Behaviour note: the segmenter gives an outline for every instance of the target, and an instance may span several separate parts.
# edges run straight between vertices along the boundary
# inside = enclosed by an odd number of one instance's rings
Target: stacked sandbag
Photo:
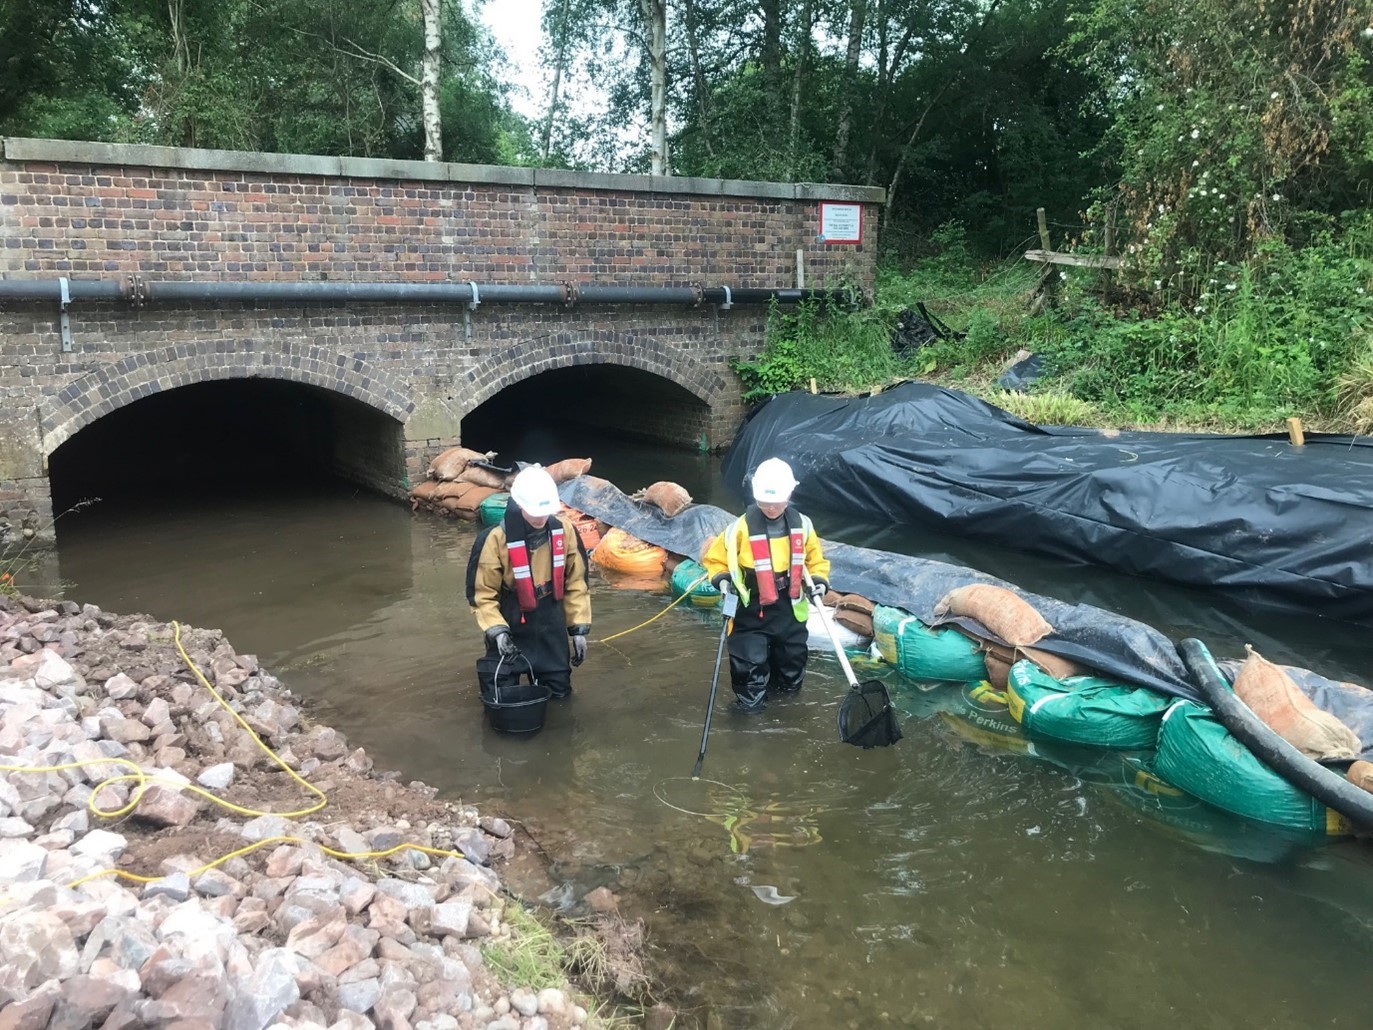
[[[832,616],[836,624],[844,627],[867,641],[871,641],[874,636],[873,615],[877,605],[871,600],[856,594],[846,594],[830,591],[825,595],[823,602],[826,607],[834,609]]]
[[[431,493],[434,499],[432,507],[437,513],[472,521],[477,520],[482,503],[499,492],[494,489],[463,481],[439,482]]]
[[[413,511],[423,509],[433,511],[438,499],[433,495],[440,485],[439,480],[427,479],[411,489],[409,495]]]
[[[939,601],[934,610],[935,617],[956,616],[973,619],[1007,644],[1017,647],[1030,646],[1053,631],[1053,627],[1026,601],[1009,589],[988,584],[971,584],[951,590]]]
[[[431,479],[446,481],[456,481],[472,462],[488,462],[495,452],[484,453],[458,446],[443,451],[431,462],[426,471],[426,476]]]
[[[1006,689],[1011,668],[1020,661],[1029,661],[1049,676],[1060,681],[1075,677],[1091,675],[1092,671],[1070,660],[1039,649],[1027,647],[1010,647],[980,638],[973,638],[982,652],[987,669],[987,680],[1000,689]]]
[[[426,480],[414,486],[409,493],[413,510],[426,509],[442,515],[474,520],[478,517],[481,503],[506,487],[510,472],[490,466],[489,461],[495,452],[485,453],[459,446],[445,449],[426,468]]]
[[[932,629],[910,613],[900,609],[877,605],[873,612],[874,641],[883,659],[896,666],[903,673],[915,679],[973,682],[983,680],[987,674],[984,657],[973,640],[951,627]]]
[[[1353,759],[1363,748],[1357,734],[1337,717],[1318,708],[1281,668],[1269,662],[1247,645],[1248,656],[1234,681],[1234,692],[1266,725],[1305,755],[1318,761]]]
[[[692,496],[681,485],[668,481],[659,481],[633,494],[630,499],[652,505],[658,508],[666,518],[673,518],[688,507],[692,502]]]
[[[1093,676],[1055,677],[1047,674],[1030,660],[1014,662],[1006,691],[1008,710],[1031,739],[1125,750],[1148,750],[1154,747],[1163,717],[1171,702],[1169,698],[1148,689]]]
[[[555,462],[547,467],[548,472],[556,484],[560,485],[573,479],[588,473],[592,464],[592,458],[568,458]]]
[[[971,584],[951,590],[934,608],[936,618],[955,616],[969,619],[981,625],[996,639],[975,636],[982,651],[988,681],[1001,690],[1007,686],[1011,667],[1019,660],[1027,658],[1056,678],[1062,679],[1085,671],[1072,663],[1029,647],[1053,631],[1053,627],[1026,601],[1009,589],[989,584]]]

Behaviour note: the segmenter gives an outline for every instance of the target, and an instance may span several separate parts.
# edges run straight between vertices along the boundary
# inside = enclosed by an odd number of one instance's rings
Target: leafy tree
[[[1367,56],[1368,12],[1350,4],[1304,0],[1197,0],[1183,5],[1160,0],[1098,0],[1069,43],[1077,59],[1099,82],[1101,103],[1112,121],[1103,146],[1120,168],[1119,185],[1098,195],[1096,216],[1116,207],[1134,234],[1133,250],[1147,273],[1167,280],[1177,272],[1250,257],[1265,239],[1303,240],[1328,225],[1341,210],[1369,204],[1369,183],[1373,178],[1373,78]]]

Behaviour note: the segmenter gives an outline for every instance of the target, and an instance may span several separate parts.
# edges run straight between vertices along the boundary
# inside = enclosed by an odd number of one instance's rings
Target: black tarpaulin
[[[924,524],[1077,563],[1093,563],[1135,574],[1221,590],[1249,607],[1299,611],[1357,622],[1373,622],[1373,447],[1368,439],[1309,435],[1305,447],[1293,447],[1284,436],[1233,436],[1106,431],[1068,427],[1037,427],[965,394],[919,383],[907,383],[873,396],[853,398],[794,393],[773,397],[743,424],[723,465],[724,479],[743,493],[747,474],[768,456],[788,460],[801,482],[794,497],[800,506],[861,514],[860,519]]]

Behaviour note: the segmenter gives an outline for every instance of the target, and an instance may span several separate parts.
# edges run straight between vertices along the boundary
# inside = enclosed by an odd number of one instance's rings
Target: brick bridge
[[[154,463],[195,468],[186,443],[218,437],[327,471],[390,495],[401,495],[435,451],[460,441],[487,450],[493,421],[548,413],[677,445],[718,447],[727,443],[743,412],[729,357],[756,355],[764,339],[764,290],[805,286],[871,286],[875,257],[873,226],[883,191],[856,187],[591,174],[554,170],[228,152],[6,138],[0,168],[0,537],[23,528],[45,535],[56,501],[83,491],[90,476],[133,473]],[[822,201],[836,219],[862,211],[861,244],[826,242],[817,236]]]

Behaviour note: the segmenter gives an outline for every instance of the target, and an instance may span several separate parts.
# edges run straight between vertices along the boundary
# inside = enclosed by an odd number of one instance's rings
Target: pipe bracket
[[[68,278],[62,276],[59,280],[60,301],[59,310],[60,348],[62,353],[70,353],[73,349],[72,339],[69,316],[70,294],[70,283]]]
[[[725,300],[720,306],[720,310],[728,310],[732,308],[732,292],[730,286],[722,286],[725,296]]]
[[[478,285],[475,281],[467,281],[471,291],[471,297],[463,313],[464,332],[465,340],[470,341],[473,335],[472,324],[472,314],[480,305],[480,293]]]

